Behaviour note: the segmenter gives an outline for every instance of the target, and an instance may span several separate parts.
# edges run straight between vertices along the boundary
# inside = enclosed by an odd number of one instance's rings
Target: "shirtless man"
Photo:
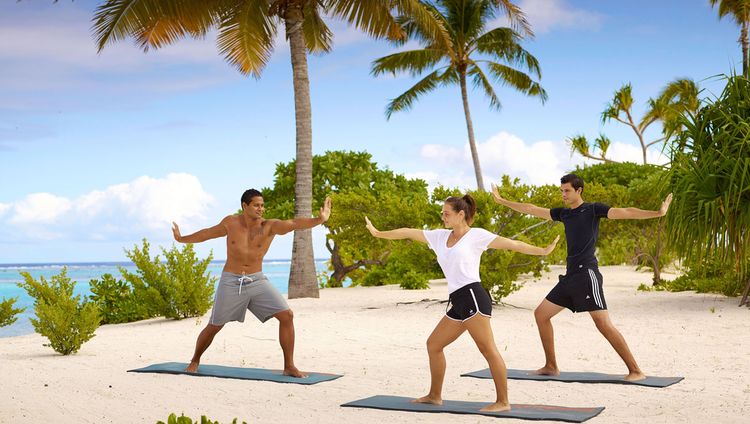
[[[331,213],[331,200],[327,197],[318,218],[297,218],[289,220],[263,219],[264,205],[262,194],[253,188],[243,192],[241,199],[242,214],[226,216],[219,224],[185,236],[181,236],[179,226],[173,222],[173,232],[175,240],[181,243],[197,243],[220,237],[227,236],[227,259],[216,292],[215,301],[209,322],[199,335],[197,339],[194,355],[185,371],[196,372],[203,352],[209,347],[215,336],[228,321],[244,321],[246,311],[250,310],[262,323],[273,317],[279,321],[279,340],[284,356],[284,374],[300,378],[307,376],[298,370],[293,361],[295,334],[293,320],[293,314],[286,301],[262,272],[262,261],[274,237],[299,229],[308,229],[326,222]]]
[[[530,204],[509,201],[500,196],[496,186],[492,184],[492,193],[495,201],[518,212],[549,220],[561,221],[564,225],[567,242],[567,269],[565,275],[561,275],[557,284],[535,310],[534,313],[545,356],[545,366],[535,372],[539,375],[559,375],[554,346],[554,334],[551,319],[566,307],[573,312],[588,312],[600,332],[612,346],[627,366],[628,373],[623,380],[634,381],[644,379],[645,376],[637,364],[624,338],[610,320],[602,287],[603,278],[598,269],[598,264],[595,253],[600,218],[619,219],[645,219],[662,217],[666,214],[672,199],[672,194],[667,195],[659,210],[653,211],[634,208],[614,208],[602,203],[585,203],[582,197],[584,181],[574,173],[562,176],[560,188],[563,202],[569,207],[549,209]]]

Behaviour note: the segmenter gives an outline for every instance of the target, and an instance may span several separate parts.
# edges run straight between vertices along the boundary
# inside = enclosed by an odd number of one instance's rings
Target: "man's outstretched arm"
[[[550,220],[552,219],[549,209],[540,207],[532,204],[523,203],[510,201],[501,197],[495,184],[492,184],[492,194],[495,202],[510,208],[518,212],[535,216],[543,219]]]
[[[330,197],[326,197],[324,204],[320,211],[319,217],[315,218],[296,218],[288,220],[274,220],[270,222],[271,226],[270,228],[273,234],[282,235],[298,229],[308,229],[324,223],[327,221],[330,216],[331,210],[331,201]]]
[[[172,228],[173,234],[176,241],[182,243],[198,243],[212,239],[225,236],[227,235],[226,228],[222,222],[212,227],[206,228],[192,234],[184,236],[181,235],[178,225],[174,222]]]
[[[610,208],[608,212],[607,218],[612,219],[647,219],[665,216],[672,201],[672,194],[670,193],[663,202],[659,210],[654,211],[648,210],[644,210],[637,208]]]

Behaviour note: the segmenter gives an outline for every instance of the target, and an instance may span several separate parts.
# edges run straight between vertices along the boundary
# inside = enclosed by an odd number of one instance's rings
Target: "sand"
[[[98,328],[96,336],[75,355],[63,357],[43,345],[47,340],[36,334],[0,339],[0,423],[76,422],[81,423],[154,423],[174,412],[197,418],[203,414],[224,424],[237,417],[250,423],[402,423],[474,423],[507,422],[512,420],[477,416],[396,412],[339,407],[342,403],[378,394],[418,397],[427,393],[429,378],[425,340],[445,311],[446,284],[436,282],[429,290],[407,291],[394,286],[321,290],[320,299],[292,299],[297,331],[296,363],[302,370],[343,374],[341,379],[309,386],[264,382],[125,372],[154,363],[190,360],[196,336],[209,317],[177,321],[160,319]],[[613,321],[624,335],[643,370],[650,375],[686,377],[677,385],[660,389],[625,385],[508,381],[511,403],[539,403],[566,406],[605,406],[604,412],[589,422],[606,423],[747,423],[750,416],[750,309],[737,307],[738,299],[714,295],[636,291],[639,284],[650,282],[650,275],[625,266],[602,267],[607,301]],[[531,312],[555,282],[561,267],[555,267],[539,280],[524,279],[524,287],[506,299],[507,305],[494,307],[492,322],[497,345],[509,368],[538,368],[544,359]],[[279,369],[282,365],[276,322],[260,323],[248,316],[246,323],[228,323],[203,357],[203,363]],[[589,315],[563,312],[554,319],[559,366],[563,370],[626,373],[623,363],[593,325]],[[486,368],[486,363],[467,333],[446,349],[448,366],[443,393],[444,399],[491,402],[494,398],[492,381],[460,377],[461,373]]]

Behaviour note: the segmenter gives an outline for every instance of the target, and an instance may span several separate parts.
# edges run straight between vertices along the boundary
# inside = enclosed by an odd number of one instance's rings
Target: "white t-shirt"
[[[425,230],[423,232],[430,248],[436,253],[438,262],[448,282],[449,293],[469,284],[480,281],[479,270],[481,255],[488,247],[488,245],[498,236],[482,228],[471,228],[453,247],[447,247],[447,243],[451,230],[447,229]]]

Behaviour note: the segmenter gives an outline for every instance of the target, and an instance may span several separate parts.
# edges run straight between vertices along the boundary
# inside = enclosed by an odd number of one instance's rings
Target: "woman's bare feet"
[[[631,372],[627,375],[624,378],[625,381],[637,381],[642,380],[646,378],[646,375],[641,372],[642,371],[638,371],[636,372]]]
[[[443,404],[442,398],[437,397],[433,397],[429,395],[415,399],[412,400],[411,403],[424,403],[429,404],[440,405],[439,406]]]
[[[297,378],[306,378],[309,376],[308,375],[298,370],[295,366],[290,366],[292,367],[286,367],[283,371],[283,375],[286,375]]]
[[[186,367],[185,371],[189,373],[196,373],[198,369],[199,365],[199,362],[197,361],[191,361],[189,365]]]
[[[511,410],[511,406],[509,404],[505,403],[500,403],[496,402],[496,403],[491,404],[479,410],[482,412],[500,412],[507,411]]]
[[[559,376],[560,372],[558,371],[560,370],[555,367],[553,367],[545,366],[531,373],[534,375],[542,375]]]

